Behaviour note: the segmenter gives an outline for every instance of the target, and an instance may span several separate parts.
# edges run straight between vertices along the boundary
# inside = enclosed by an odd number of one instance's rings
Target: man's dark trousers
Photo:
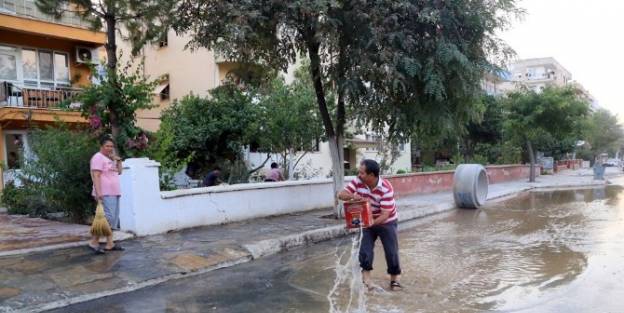
[[[360,248],[359,259],[361,268],[366,271],[370,271],[373,269],[374,251],[374,244],[378,237],[380,238],[384,249],[387,266],[387,272],[391,275],[397,275],[401,274],[399,255],[398,240],[397,221],[393,221],[386,224],[377,225],[364,229],[363,230],[361,247]]]

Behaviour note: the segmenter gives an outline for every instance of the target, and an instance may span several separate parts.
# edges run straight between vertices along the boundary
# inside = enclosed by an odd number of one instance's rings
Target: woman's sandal
[[[94,254],[98,255],[105,254],[105,253],[99,245],[96,247],[90,245],[92,244],[87,244],[88,248],[92,250],[94,253]]]
[[[402,285],[397,281],[391,281],[390,284],[390,289],[394,291],[398,291],[403,289]]]
[[[107,249],[105,247],[104,251],[122,251],[126,250],[122,247],[116,244],[112,247],[113,248]]]

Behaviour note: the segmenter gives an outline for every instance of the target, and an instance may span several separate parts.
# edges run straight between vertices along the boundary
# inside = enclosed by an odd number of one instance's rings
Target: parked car
[[[604,164],[603,162],[603,166],[608,167],[620,167],[621,165],[621,160],[613,158],[612,159],[608,159]]]

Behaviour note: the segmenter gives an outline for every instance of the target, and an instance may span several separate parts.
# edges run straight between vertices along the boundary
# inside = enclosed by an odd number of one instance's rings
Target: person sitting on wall
[[[281,170],[276,162],[272,162],[274,163],[271,163],[271,169],[268,173],[265,179],[265,182],[274,182],[283,181],[285,180]]]
[[[360,164],[357,177],[350,182],[337,196],[341,201],[359,201],[367,198],[372,210],[373,225],[363,230],[359,258],[363,282],[367,288],[372,289],[371,280],[371,273],[373,269],[374,247],[378,237],[381,241],[385,255],[387,266],[387,272],[390,276],[390,289],[395,290],[403,289],[398,279],[401,272],[399,257],[397,222],[398,218],[397,209],[394,197],[393,187],[388,180],[380,177],[380,166],[375,160],[365,159]]]
[[[208,174],[204,179],[203,182],[203,186],[207,187],[214,186],[221,184],[222,182],[220,178],[221,174],[221,168],[217,166],[210,172]]]

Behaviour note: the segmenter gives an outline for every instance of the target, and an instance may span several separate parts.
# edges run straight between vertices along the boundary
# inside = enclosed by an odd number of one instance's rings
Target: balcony
[[[38,10],[34,0],[0,0],[0,38],[7,43],[13,42],[15,44],[28,45],[36,35],[38,41],[54,39],[68,40],[84,46],[96,47],[106,44],[106,34],[101,31],[95,31],[90,28],[90,23],[83,21],[78,15],[71,13],[67,13],[58,19],[51,15],[45,14]]]
[[[90,23],[83,21],[77,14],[69,13],[64,14],[61,18],[58,19],[51,15],[46,14],[38,10],[34,0],[0,0],[0,13],[5,14],[18,16],[36,20],[82,28],[90,28]]]
[[[79,107],[79,103],[67,103],[72,101],[80,93],[80,89],[68,88],[59,88],[49,89],[22,87],[6,82],[0,82],[0,106],[5,107],[21,108],[44,109],[61,109],[61,103],[66,103],[71,108],[75,108]]]

